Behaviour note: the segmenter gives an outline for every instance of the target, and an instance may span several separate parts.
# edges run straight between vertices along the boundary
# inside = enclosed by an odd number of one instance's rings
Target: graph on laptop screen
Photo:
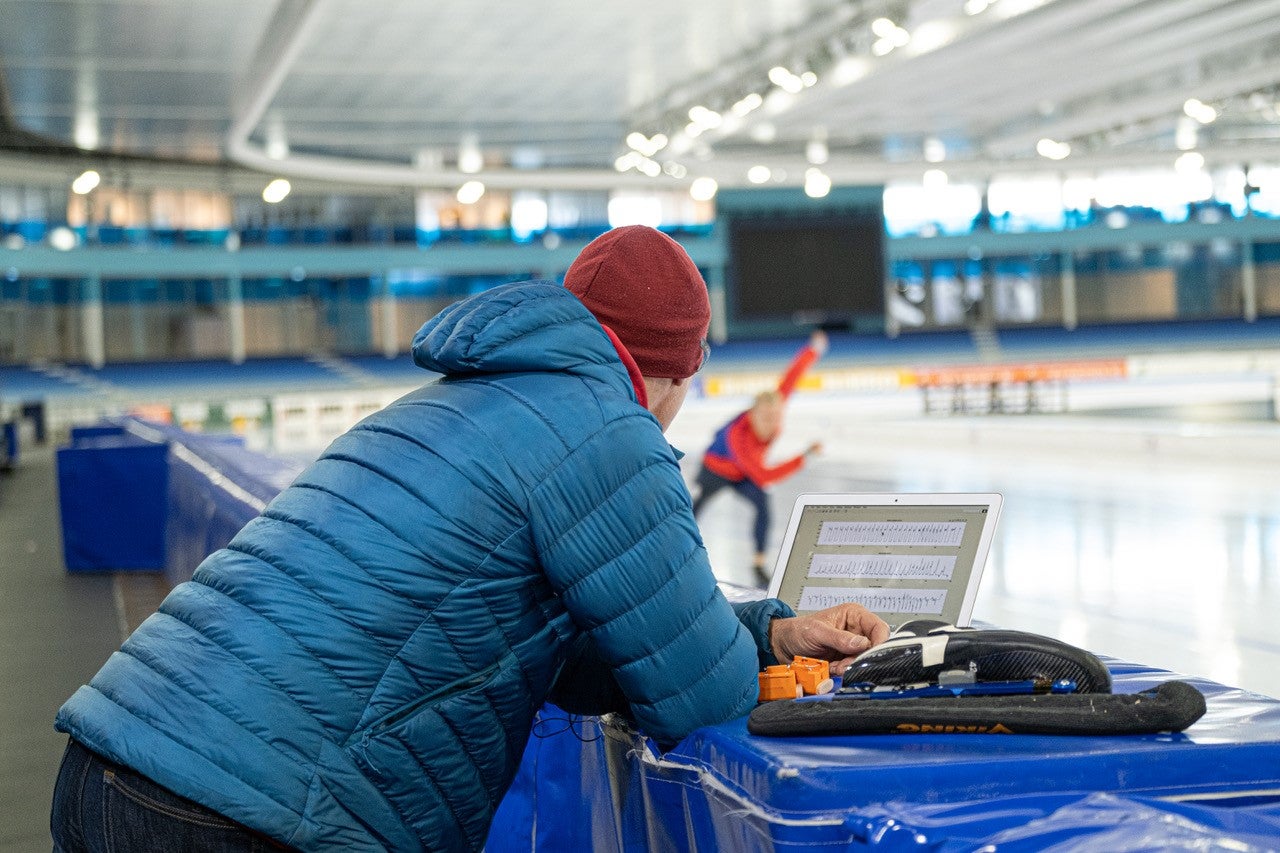
[[[938,619],[954,624],[966,624],[981,567],[978,559],[990,508],[988,504],[925,505],[901,506],[842,504],[814,504],[800,507],[789,549],[775,570],[784,573],[775,596],[791,604],[797,612],[811,612],[853,601],[881,615],[892,627],[914,618]]]

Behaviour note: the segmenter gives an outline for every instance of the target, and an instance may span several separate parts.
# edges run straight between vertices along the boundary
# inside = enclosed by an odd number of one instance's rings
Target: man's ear
[[[689,378],[672,378],[672,385],[678,387],[685,384],[689,381]]]

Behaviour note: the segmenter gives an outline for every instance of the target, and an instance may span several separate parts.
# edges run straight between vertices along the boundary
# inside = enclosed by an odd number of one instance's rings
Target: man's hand
[[[888,639],[889,627],[885,621],[861,605],[850,603],[833,607],[804,616],[772,619],[770,630],[770,641],[774,655],[780,663],[789,663],[797,654],[829,661],[829,670],[832,676],[840,676],[856,656]]]

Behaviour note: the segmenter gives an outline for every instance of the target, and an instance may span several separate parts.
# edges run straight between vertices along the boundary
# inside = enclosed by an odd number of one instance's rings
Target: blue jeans
[[[51,817],[54,853],[109,853],[122,850],[131,853],[171,853],[175,851],[204,851],[215,853],[290,849],[274,840],[230,820],[198,804],[174,794],[133,771],[102,758],[72,739],[67,746],[55,787]]]

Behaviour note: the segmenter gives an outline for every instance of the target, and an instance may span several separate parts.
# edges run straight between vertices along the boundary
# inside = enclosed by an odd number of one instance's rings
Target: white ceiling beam
[[[1135,100],[1159,90],[1167,91],[1175,104],[1173,113],[1180,112],[1182,103],[1187,98],[1219,82],[1210,78],[1199,81],[1185,78],[1185,70],[1192,69],[1204,74],[1204,64],[1215,56],[1242,53],[1251,45],[1280,34],[1280,2],[1271,11],[1263,10],[1256,16],[1213,21],[1206,18],[1186,22],[1162,38],[1160,34],[1139,40],[1140,49],[1118,51],[1115,60],[1100,65],[1099,77],[1090,82],[1061,77],[1043,87],[1044,97],[1062,107],[1059,114],[1041,118],[1030,108],[1024,113],[1035,117],[1032,127],[1020,133],[1016,130],[993,135],[998,144],[1017,139],[1022,146],[1031,145],[1041,136],[1068,138],[1107,129],[1116,123],[1112,117],[1124,112],[1116,106],[1118,102]],[[1090,113],[1100,114],[1103,120],[1092,125],[1072,121]],[[1250,72],[1248,85],[1256,85],[1257,76]]]
[[[988,145],[989,153],[996,156],[1014,153],[1034,146],[1038,139],[1045,136],[1058,140],[1078,138],[1162,116],[1175,117],[1180,114],[1186,99],[1193,96],[1207,102],[1218,101],[1274,85],[1280,82],[1280,60],[1274,59],[1258,67],[1233,72],[1220,79],[1207,79],[1190,86],[1177,86],[1122,99],[1100,100],[1097,105],[1055,117],[1028,129],[991,138]]]
[[[867,78],[862,87],[851,87],[849,109],[818,99],[789,116],[793,127],[808,128],[806,121],[826,120],[833,137],[853,138],[886,133],[942,133],[966,130],[978,134],[982,127],[1023,121],[1025,133],[998,153],[1012,154],[1028,152],[1041,136],[1068,136],[1063,130],[1052,131],[1042,123],[1041,102],[1054,102],[1106,84],[1108,93],[1116,87],[1115,75],[1146,74],[1196,62],[1199,50],[1227,49],[1243,39],[1263,37],[1280,30],[1280,3],[1253,3],[1223,18],[1221,8],[1205,18],[1217,18],[1217,23],[1188,26],[1176,16],[1203,12],[1213,5],[1200,1],[1160,0],[1159,7],[1145,6],[1138,24],[1156,28],[1156,35],[1139,38],[1131,15],[1113,16],[1080,32],[1017,52],[1033,64],[1002,67],[997,75],[982,54],[992,55],[981,38],[965,45],[957,44]],[[1093,45],[1095,49],[1071,55],[1078,40]],[[910,114],[917,117],[910,125],[903,121],[902,103],[910,104]],[[1180,111],[1182,101],[1191,94],[1181,87],[1173,110]],[[931,110],[922,104],[937,103],[938,98],[948,98],[951,103]],[[932,117],[954,117],[952,125],[930,123]],[[1081,73],[1063,74],[1069,64],[1081,65]],[[1081,63],[1081,57],[1087,53],[1098,60]],[[962,118],[986,115],[986,121]],[[1217,32],[1226,25],[1228,33]]]
[[[985,109],[1013,115],[1036,110],[1040,103],[1060,101],[1071,91],[1092,91],[1100,85],[1113,88],[1117,70],[1130,75],[1127,68],[1141,58],[1159,54],[1168,62],[1171,55],[1187,58],[1185,42],[1195,43],[1192,33],[1182,37],[1179,45],[1160,44],[1151,34],[1162,31],[1182,31],[1189,17],[1214,8],[1215,0],[1159,0],[1159,7],[1131,7],[1091,21],[1070,32],[1070,38],[1055,38],[1035,45],[1009,48],[1007,53],[984,52],[986,57],[996,55],[1009,57],[995,70],[987,57],[965,62],[954,62],[944,69],[903,69],[917,72],[913,83],[924,102],[940,109],[953,102],[959,110],[981,112]],[[944,93],[936,84],[940,72],[949,81]],[[903,79],[897,84],[905,89],[909,84]]]

